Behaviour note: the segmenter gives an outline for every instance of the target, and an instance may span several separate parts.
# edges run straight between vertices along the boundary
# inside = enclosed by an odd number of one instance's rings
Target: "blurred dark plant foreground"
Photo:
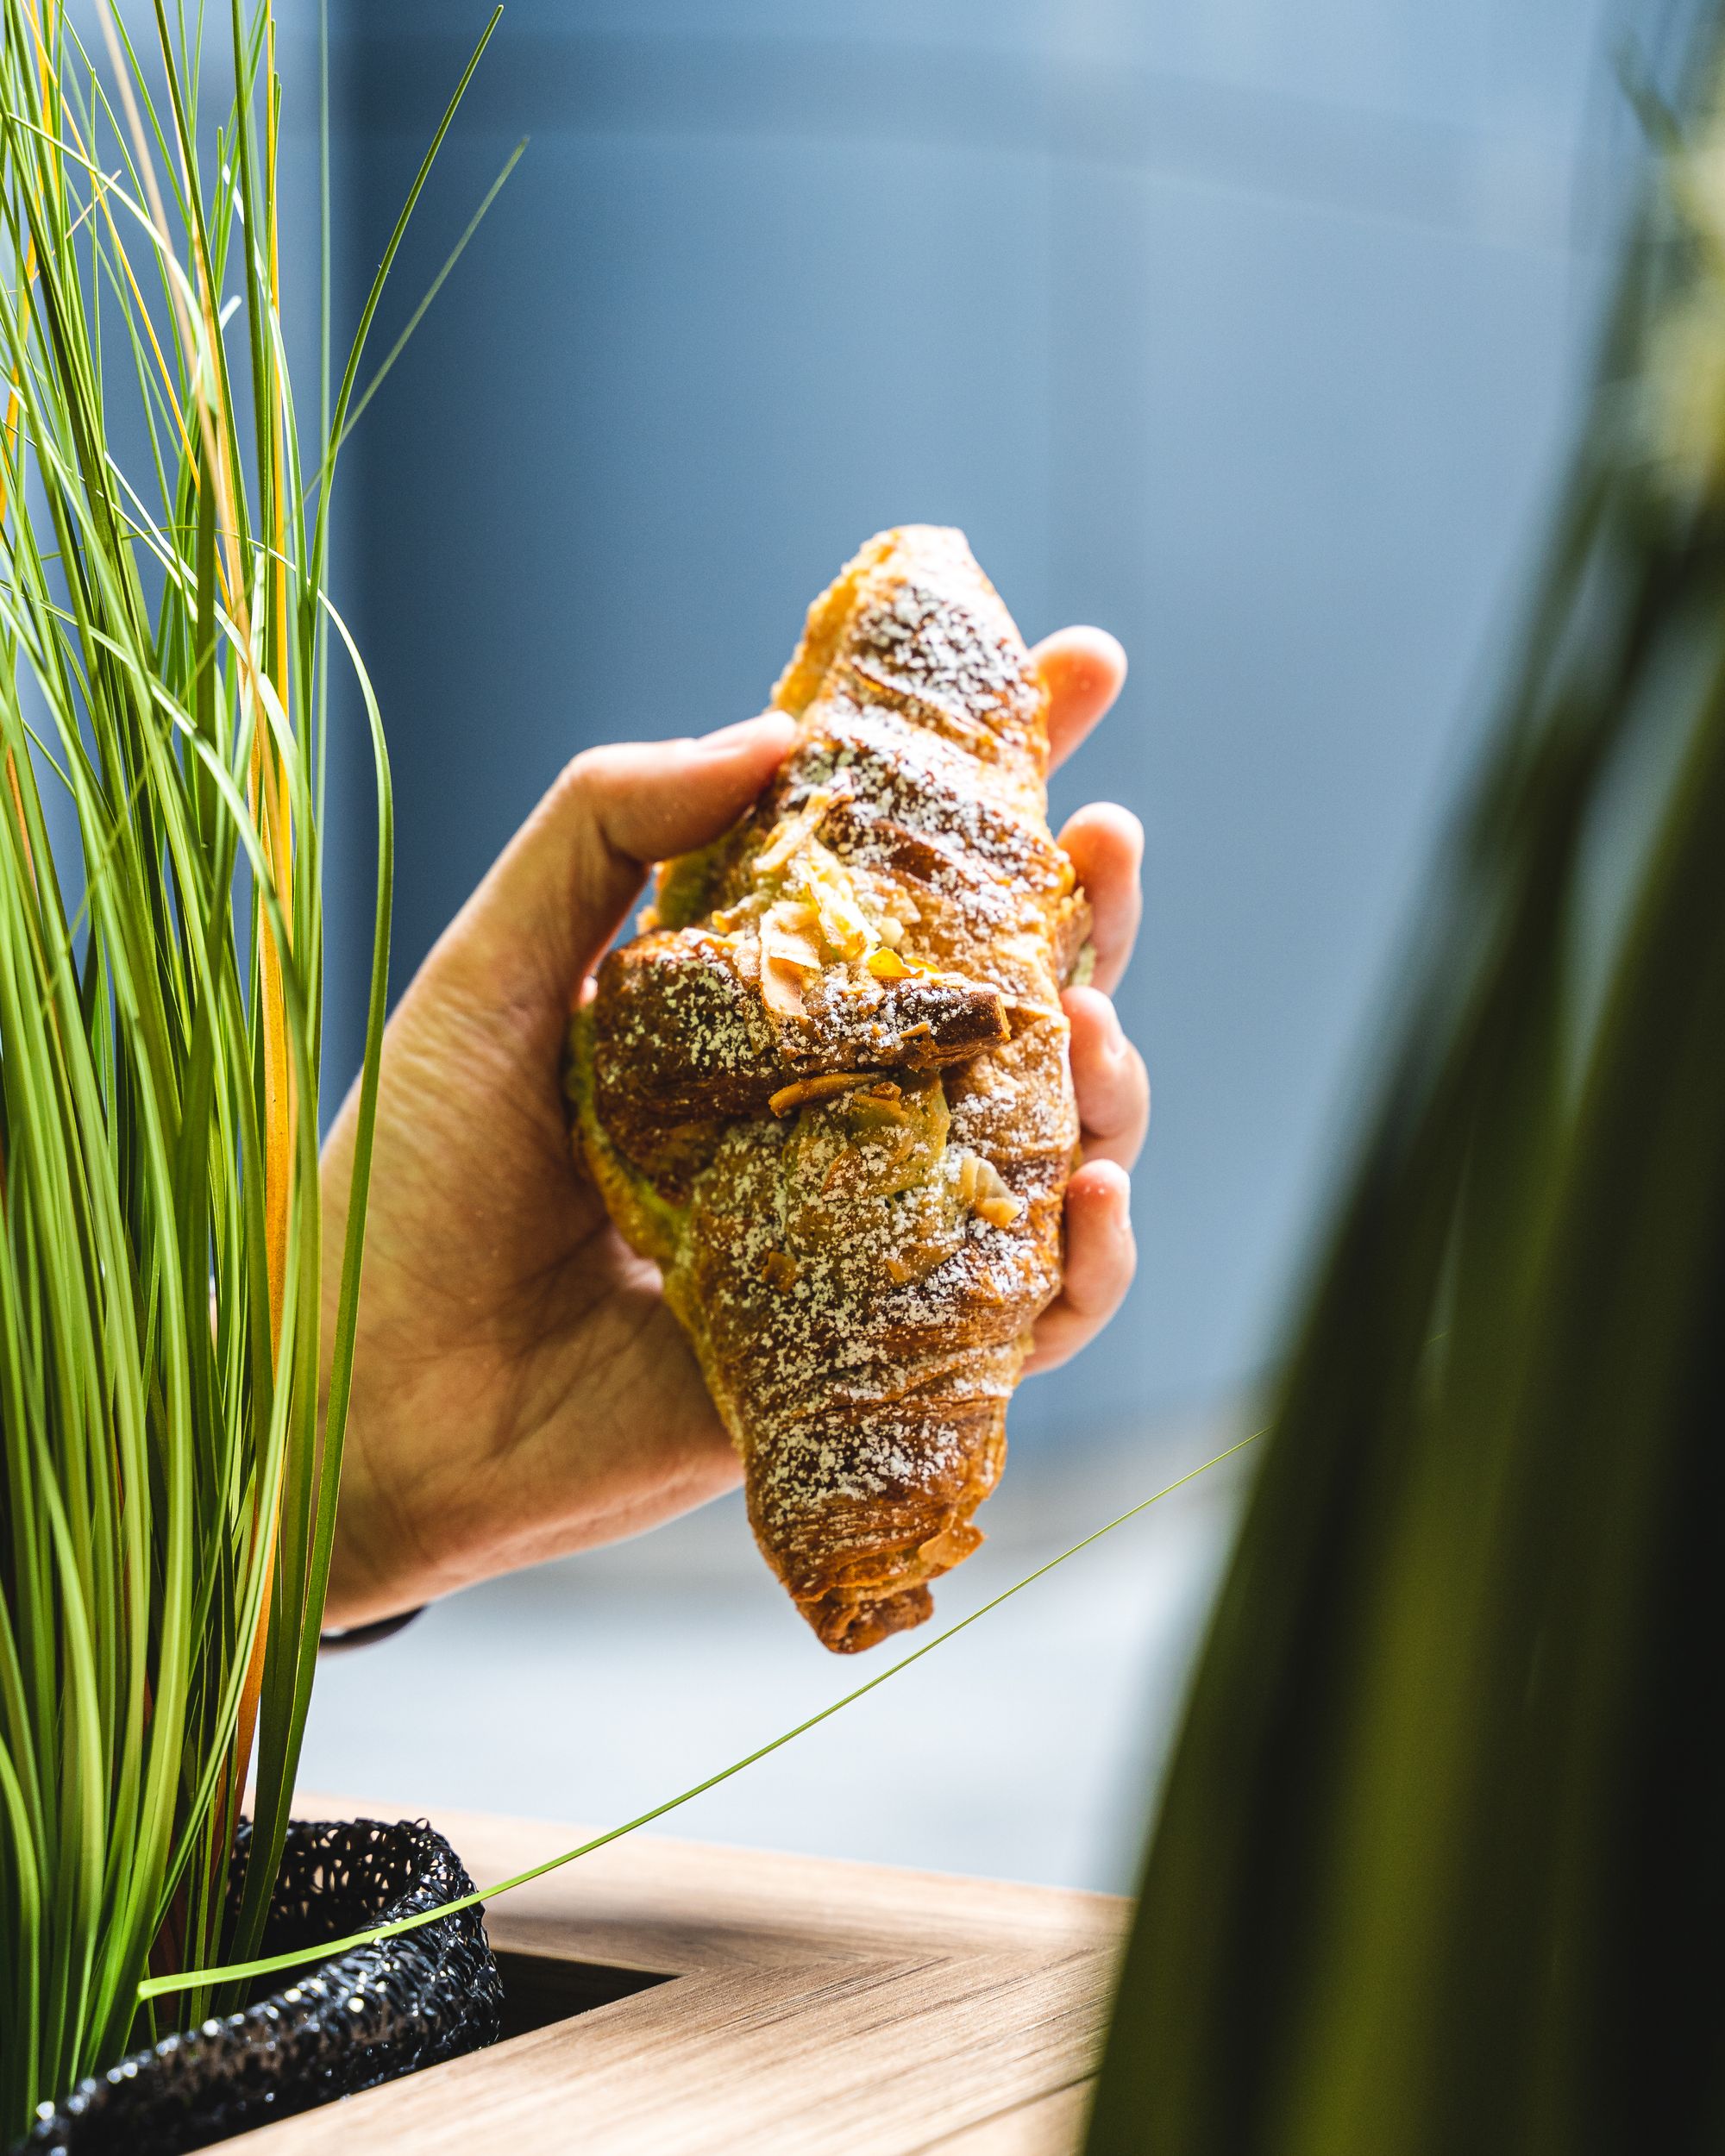
[[[1088,2146],[1091,2152],[1468,2153],[1711,2149],[1725,2130],[1722,1689],[1725,1688],[1725,1332],[1719,1306],[1725,1243],[1725,85],[1717,34],[1707,37],[1677,121],[1647,101],[1656,169],[1628,253],[1602,372],[1516,674],[1431,909],[1397,1048],[1288,1355],[1257,1489],[1200,1668],[1149,1858]]]

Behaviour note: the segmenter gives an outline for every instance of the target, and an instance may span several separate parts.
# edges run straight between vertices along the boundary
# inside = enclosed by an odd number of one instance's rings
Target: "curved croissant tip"
[[[864,1651],[895,1633],[911,1629],[927,1621],[933,1613],[932,1595],[925,1584],[919,1584],[877,1601],[857,1601],[835,1591],[798,1604],[800,1610],[827,1649],[838,1654]]]

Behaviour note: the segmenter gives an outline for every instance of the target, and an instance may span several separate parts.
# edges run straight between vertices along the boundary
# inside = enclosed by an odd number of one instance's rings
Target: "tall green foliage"
[[[316,1654],[346,1407],[383,1005],[391,853],[387,771],[369,686],[324,592],[330,471],[353,393],[357,350],[314,429],[295,410],[284,353],[276,207],[281,90],[270,0],[234,0],[217,32],[219,110],[200,106],[202,13],[157,0],[127,28],[98,0],[89,51],[60,0],[0,0],[0,2141],[132,2038],[141,1977],[254,1947],[279,1853]],[[380,876],[364,1105],[324,1424],[320,1426],[319,1047],[323,983],[326,663],[331,636],[353,662],[377,750]],[[254,1856],[228,1924],[229,1850],[249,1771],[255,1771]]]
[[[1152,2150],[1175,2156],[1533,2156],[1716,2147],[1725,2131],[1725,103],[1709,63],[1690,121],[1664,144],[1545,585],[1500,730],[1446,867],[1393,1065],[1287,1361],[1263,1466],[1201,1665],[1151,1847],[1088,2145],[1093,2156]]]

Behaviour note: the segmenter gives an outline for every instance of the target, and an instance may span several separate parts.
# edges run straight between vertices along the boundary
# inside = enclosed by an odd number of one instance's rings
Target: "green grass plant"
[[[142,1978],[254,1951],[279,1857],[317,1652],[347,1407],[386,987],[392,851],[389,775],[375,698],[327,589],[331,486],[382,284],[449,113],[385,255],[340,379],[329,364],[327,57],[323,68],[322,361],[315,416],[296,407],[285,357],[278,235],[282,91],[271,0],[140,2],[122,22],[103,0],[72,16],[62,0],[0,0],[0,2140],[153,2027],[137,1996]],[[332,659],[346,667],[370,727],[377,782],[377,894],[359,1134],[345,1247],[325,1259],[317,1184],[329,687]],[[252,1857],[227,1921],[233,1833],[251,1781]],[[326,1262],[340,1263],[339,1310],[326,1384],[318,1343]],[[225,2003],[207,1984],[173,2003],[176,2024]]]
[[[1110,1520],[859,1685],[798,1723],[637,1816],[511,1877],[486,1884],[456,1900],[308,1949],[257,1958],[246,1964],[147,1978],[140,1988],[141,1999],[154,1999],[197,1986],[245,1981],[287,1971],[336,1951],[345,1952],[413,1930],[462,1909],[485,1903],[615,1842],[706,1794],[870,1694],[1099,1542],[1254,1444],[1261,1432],[1242,1438]]]

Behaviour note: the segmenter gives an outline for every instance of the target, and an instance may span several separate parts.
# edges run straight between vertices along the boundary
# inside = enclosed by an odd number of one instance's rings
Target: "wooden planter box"
[[[250,2156],[358,2156],[370,2151],[455,2156],[495,2149],[516,2156],[760,2156],[794,2150],[814,2156],[1069,2156],[1078,2146],[1128,1906],[1115,1897],[691,1844],[640,1833],[507,1896],[486,1913],[511,1993],[512,2032],[497,2047],[242,2137]],[[513,1874],[582,1838],[576,1827],[446,1812],[431,1815],[480,1881]],[[397,1806],[317,1798],[299,1808],[319,1817],[402,1816]]]

